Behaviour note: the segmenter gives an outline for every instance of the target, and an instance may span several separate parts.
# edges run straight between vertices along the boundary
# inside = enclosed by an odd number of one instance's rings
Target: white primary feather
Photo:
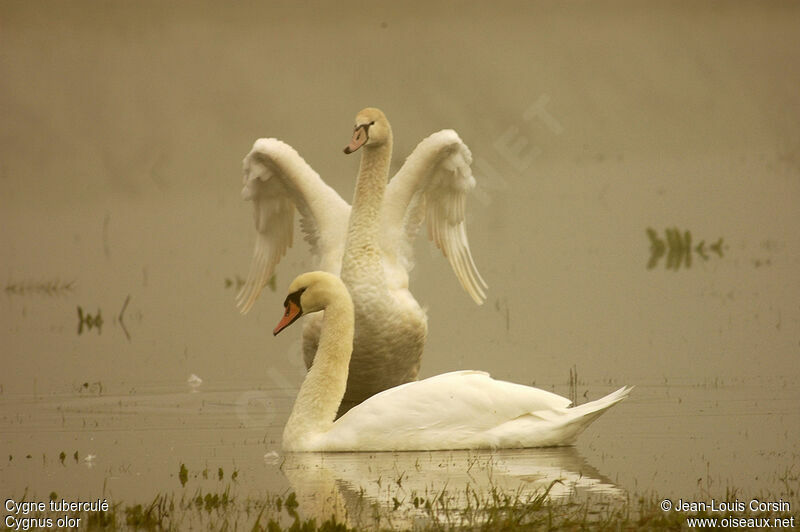
[[[467,194],[475,187],[475,180],[471,172],[472,157],[468,148],[454,130],[442,130],[421,141],[387,187],[383,208],[383,228],[386,236],[384,240],[387,249],[396,254],[408,271],[413,263],[412,244],[423,220],[427,220],[428,235],[448,260],[461,285],[477,304],[483,303],[487,286],[478,271],[470,252],[465,223],[465,207]]]
[[[244,184],[242,198],[253,202],[255,227],[257,232],[254,252],[247,280],[237,296],[237,304],[244,314],[249,311],[263,288],[273,274],[278,263],[292,243],[295,207],[301,214],[301,226],[314,256],[318,258],[320,268],[337,274],[341,264],[341,258],[350,206],[332,189],[320,177],[292,147],[278,139],[258,139],[244,160]]]
[[[351,292],[356,309],[356,332],[348,391],[342,406],[343,411],[381,390],[416,379],[427,332],[427,316],[409,290],[409,272],[413,266],[413,242],[422,223],[427,222],[429,237],[447,258],[462,287],[478,305],[484,301],[486,285],[477,270],[469,248],[465,222],[466,195],[474,188],[470,151],[453,130],[441,130],[420,142],[387,187],[387,178],[392,146],[391,128],[383,113],[376,109],[365,109],[356,117],[364,126],[362,158],[352,209],[290,146],[276,139],[259,139],[244,160],[245,184],[242,197],[253,201],[257,237],[250,271],[236,302],[243,314],[249,311],[292,241],[294,209],[300,213],[301,227],[321,270],[341,275]],[[305,322],[303,338],[304,357],[308,367],[313,360],[319,336],[319,316]]]
[[[261,290],[273,274],[278,263],[292,243],[294,207],[302,213],[301,226],[314,256],[319,258],[323,270],[339,273],[350,207],[306,162],[292,147],[276,139],[259,139],[245,158],[243,199],[253,201],[255,226],[257,234],[253,258],[247,280],[237,297],[237,303],[244,314],[251,309]],[[386,252],[397,257],[406,272],[413,266],[412,245],[422,222],[427,220],[429,237],[448,259],[461,285],[478,304],[483,303],[487,286],[476,267],[470,251],[465,225],[466,195],[476,186],[470,167],[472,159],[469,150],[454,130],[442,130],[421,141],[388,185],[382,207],[382,242]]]

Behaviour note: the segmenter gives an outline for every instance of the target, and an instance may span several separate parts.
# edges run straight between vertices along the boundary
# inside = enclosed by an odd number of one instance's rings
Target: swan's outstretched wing
[[[293,221],[295,207],[300,212],[302,229],[314,255],[320,259],[320,268],[338,274],[350,207],[333,189],[323,182],[319,176],[292,147],[279,140],[271,138],[257,140],[243,162],[244,178],[243,199],[253,201],[254,218],[257,234],[254,252],[247,280],[237,296],[237,305],[243,314],[250,310],[262,289],[273,274],[275,267],[293,241]]]
[[[608,408],[627,397],[630,388],[625,387],[600,399],[572,408],[568,399],[540,389],[493,379],[487,373],[476,371],[456,371],[395,387],[375,395],[350,410],[335,422],[332,429],[320,437],[321,450],[414,450],[533,447],[571,444],[582,430]]]
[[[451,372],[394,387],[377,394],[351,409],[335,422],[333,428],[324,437],[329,450],[367,450],[374,450],[390,448],[433,449],[444,443],[446,448],[471,448],[475,438],[509,420],[514,419],[533,409],[567,408],[569,400],[546,391],[492,379],[489,374],[481,371],[464,370]]]
[[[384,242],[395,248],[387,251],[398,259],[406,270],[410,270],[413,261],[412,244],[423,220],[427,220],[428,235],[448,260],[462,286],[477,304],[482,304],[485,299],[486,284],[480,275],[471,255],[465,225],[465,206],[467,193],[476,185],[470,166],[472,161],[470,151],[454,130],[443,130],[431,135],[419,143],[387,187],[383,208]]]

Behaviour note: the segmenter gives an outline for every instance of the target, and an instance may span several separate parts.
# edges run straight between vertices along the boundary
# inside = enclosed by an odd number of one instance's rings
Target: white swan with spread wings
[[[244,198],[253,201],[257,238],[249,275],[236,301],[243,314],[249,311],[288,247],[292,245],[295,209],[300,215],[300,225],[321,270],[340,275],[352,295],[355,308],[355,337],[348,385],[340,413],[380,391],[416,379],[427,332],[427,316],[409,290],[408,274],[413,266],[412,244],[423,222],[427,224],[429,237],[447,258],[462,287],[477,304],[484,302],[487,285],[479,274],[469,248],[465,222],[466,195],[476,186],[470,167],[472,154],[453,129],[439,131],[422,140],[387,186],[392,149],[392,129],[381,110],[368,107],[357,114],[352,139],[344,153],[361,150],[362,156],[352,207],[327,185],[292,147],[276,139],[258,139],[244,161]],[[315,316],[304,325],[303,340],[305,364],[310,367],[318,346],[321,316]]]

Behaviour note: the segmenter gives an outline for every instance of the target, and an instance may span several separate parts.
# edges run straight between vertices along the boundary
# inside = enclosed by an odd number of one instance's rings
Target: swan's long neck
[[[364,146],[354,196],[343,259],[341,277],[348,286],[353,286],[362,278],[368,278],[372,280],[383,279],[384,275],[381,259],[382,255],[380,244],[380,213],[387,182],[392,150],[392,140],[390,136],[388,141],[378,146]]]
[[[318,347],[314,361],[303,382],[283,434],[284,447],[291,450],[304,450],[309,441],[316,435],[324,433],[331,428],[346,388],[350,358],[352,353],[354,324],[353,307],[350,297],[341,297],[327,305],[324,313]]]

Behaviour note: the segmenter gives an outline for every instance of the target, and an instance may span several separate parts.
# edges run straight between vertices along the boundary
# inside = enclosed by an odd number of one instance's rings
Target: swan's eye
[[[298,308],[301,308],[300,299],[306,288],[301,288],[301,289],[288,295],[284,302],[287,315],[290,311],[289,304],[291,302],[295,303]]]
[[[375,124],[375,121],[372,121],[368,124],[371,126]]]

